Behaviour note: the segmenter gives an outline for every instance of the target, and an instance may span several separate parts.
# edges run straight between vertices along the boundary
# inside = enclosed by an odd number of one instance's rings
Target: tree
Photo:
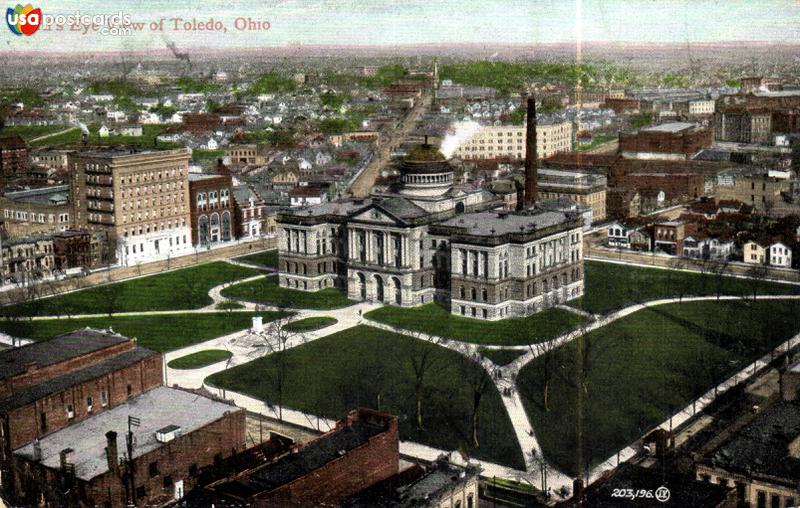
[[[746,272],[749,281],[753,300],[755,302],[759,291],[764,281],[767,277],[768,271],[766,267],[762,265],[755,265]]]
[[[539,477],[540,489],[545,496],[550,497],[547,481],[548,473],[555,472],[554,468],[550,465],[541,452],[533,448],[527,455],[526,459],[528,464],[527,470],[532,479]]]
[[[272,369],[266,371],[265,375],[275,390],[278,408],[278,417],[282,422],[282,413],[288,370],[287,350],[306,341],[302,333],[292,331],[285,326],[292,320],[292,315],[282,311],[282,316],[270,322],[262,332],[251,332],[238,339],[233,339],[231,343],[251,348],[247,356],[258,357],[269,354],[273,354]]]
[[[711,271],[713,275],[716,298],[719,300],[722,292],[723,292],[727,279],[726,278],[728,269],[729,261],[725,259],[715,263]]]
[[[411,342],[411,346],[408,349],[408,359],[412,372],[412,387],[415,399],[416,409],[416,421],[418,430],[424,430],[423,418],[422,413],[423,401],[425,393],[426,381],[429,374],[438,364],[441,356],[435,354],[438,346],[436,341],[421,338],[419,334],[415,334],[415,340]]]
[[[541,366],[540,371],[542,378],[542,394],[543,404],[545,412],[549,412],[549,387],[557,367],[557,357],[553,352],[558,347],[554,340],[541,342],[532,342],[528,344],[529,351],[537,360],[537,365]]]
[[[493,385],[492,381],[480,362],[480,355],[476,358],[464,361],[459,364],[459,370],[462,378],[466,383],[469,388],[472,399],[471,418],[471,431],[473,444],[477,449],[480,445],[478,435],[480,407],[484,396],[490,390]]]

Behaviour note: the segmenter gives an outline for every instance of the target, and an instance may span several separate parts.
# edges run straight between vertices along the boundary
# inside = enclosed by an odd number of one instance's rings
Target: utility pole
[[[128,455],[126,465],[127,467],[128,479],[130,487],[130,497],[134,505],[136,503],[135,474],[135,470],[133,456],[133,427],[139,427],[141,423],[140,419],[129,415],[128,419],[127,448],[127,453]]]

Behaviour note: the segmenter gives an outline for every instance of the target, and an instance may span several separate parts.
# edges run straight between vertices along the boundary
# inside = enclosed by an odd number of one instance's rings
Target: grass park
[[[365,317],[381,323],[404,329],[471,343],[494,345],[524,345],[549,340],[580,325],[585,319],[576,313],[556,308],[551,308],[525,318],[514,318],[497,321],[487,321],[454,315],[447,309],[436,302],[412,308],[385,306],[366,313]]]
[[[265,251],[236,258],[237,261],[259,265],[264,267],[277,269],[278,265],[278,251],[275,249]]]
[[[283,406],[338,420],[354,407],[372,407],[398,415],[401,438],[449,450],[464,450],[476,457],[519,468],[525,465],[512,427],[499,395],[485,372],[473,362],[448,349],[423,341],[366,326],[357,326],[273,355],[266,356],[210,376],[207,381],[216,386],[246,394],[274,405],[283,400]],[[482,395],[478,410],[478,447],[472,439],[473,387],[479,387]],[[414,366],[424,364],[420,382],[422,429],[418,427],[416,418],[417,382]],[[282,395],[278,388],[284,386]]]
[[[288,308],[321,309],[333,309],[345,307],[352,305],[356,302],[347,299],[346,295],[334,287],[311,292],[283,288],[279,286],[277,276],[270,276],[257,280],[233,285],[222,290],[222,296],[232,299],[277,307]]]
[[[787,300],[757,302],[737,300],[720,302],[712,301],[669,304],[642,310],[623,318],[532,361],[519,374],[517,386],[545,455],[550,461],[569,474],[578,474],[577,449],[582,451],[581,464],[595,465],[629,444],[723,380],[798,332],[800,325],[796,318],[800,307],[800,302]],[[579,439],[577,421],[582,423],[583,438]],[[546,385],[549,404],[544,405]]]
[[[135,312],[196,309],[214,303],[208,293],[210,289],[218,285],[260,274],[260,270],[235,265],[219,261],[129,280],[101,285],[65,294],[3,307],[0,312],[5,317],[32,316],[68,316],[76,314],[112,314],[124,312]]]
[[[253,316],[261,315],[266,323],[286,314],[278,312],[212,312],[214,313],[157,314],[147,315],[60,319],[13,320],[0,320],[0,331],[16,337],[30,339],[35,341],[48,339],[57,335],[87,327],[102,329],[110,328],[123,335],[137,338],[140,345],[159,352],[168,352],[243,330],[251,326]]]
[[[202,368],[220,362],[228,360],[232,356],[231,352],[224,349],[209,349],[196,352],[173,360],[168,363],[168,367],[181,370],[188,370]]]
[[[585,296],[570,303],[576,307],[594,313],[605,313],[640,302],[675,297],[728,295],[739,296],[752,296],[755,290],[757,295],[772,294],[800,294],[800,286],[770,281],[739,278],[719,274],[688,272],[669,269],[648,268],[601,262],[585,261]]]

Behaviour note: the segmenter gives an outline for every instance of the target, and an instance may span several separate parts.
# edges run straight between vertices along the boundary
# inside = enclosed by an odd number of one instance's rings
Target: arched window
[[[394,295],[395,303],[397,304],[402,304],[401,285],[400,280],[396,277],[392,277],[392,281],[394,288]]]
[[[222,241],[231,241],[231,216],[229,211],[224,211],[222,214]]]
[[[215,212],[216,213],[211,214],[210,219],[209,235],[211,243],[217,243],[220,239],[220,223],[219,214]]]
[[[203,215],[198,218],[198,240],[200,245],[204,245],[208,243],[209,239],[209,229],[208,216]]]

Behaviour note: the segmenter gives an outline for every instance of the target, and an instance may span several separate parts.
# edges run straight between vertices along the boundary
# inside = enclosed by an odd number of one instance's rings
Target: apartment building
[[[502,125],[500,126],[484,126],[473,136],[456,149],[454,156],[464,159],[492,159],[501,158],[524,159],[526,155],[526,125],[515,126],[511,125]],[[571,123],[566,121],[558,123],[537,123],[537,153],[539,158],[547,158],[557,153],[568,152],[572,150],[573,142],[573,128]]]
[[[191,250],[190,208],[188,170],[189,152],[185,149],[136,151],[130,150],[107,149],[87,152],[76,152],[70,155],[69,166],[73,173],[71,190],[75,221],[78,227],[106,230],[116,250],[118,262],[124,266],[188,254]]]

